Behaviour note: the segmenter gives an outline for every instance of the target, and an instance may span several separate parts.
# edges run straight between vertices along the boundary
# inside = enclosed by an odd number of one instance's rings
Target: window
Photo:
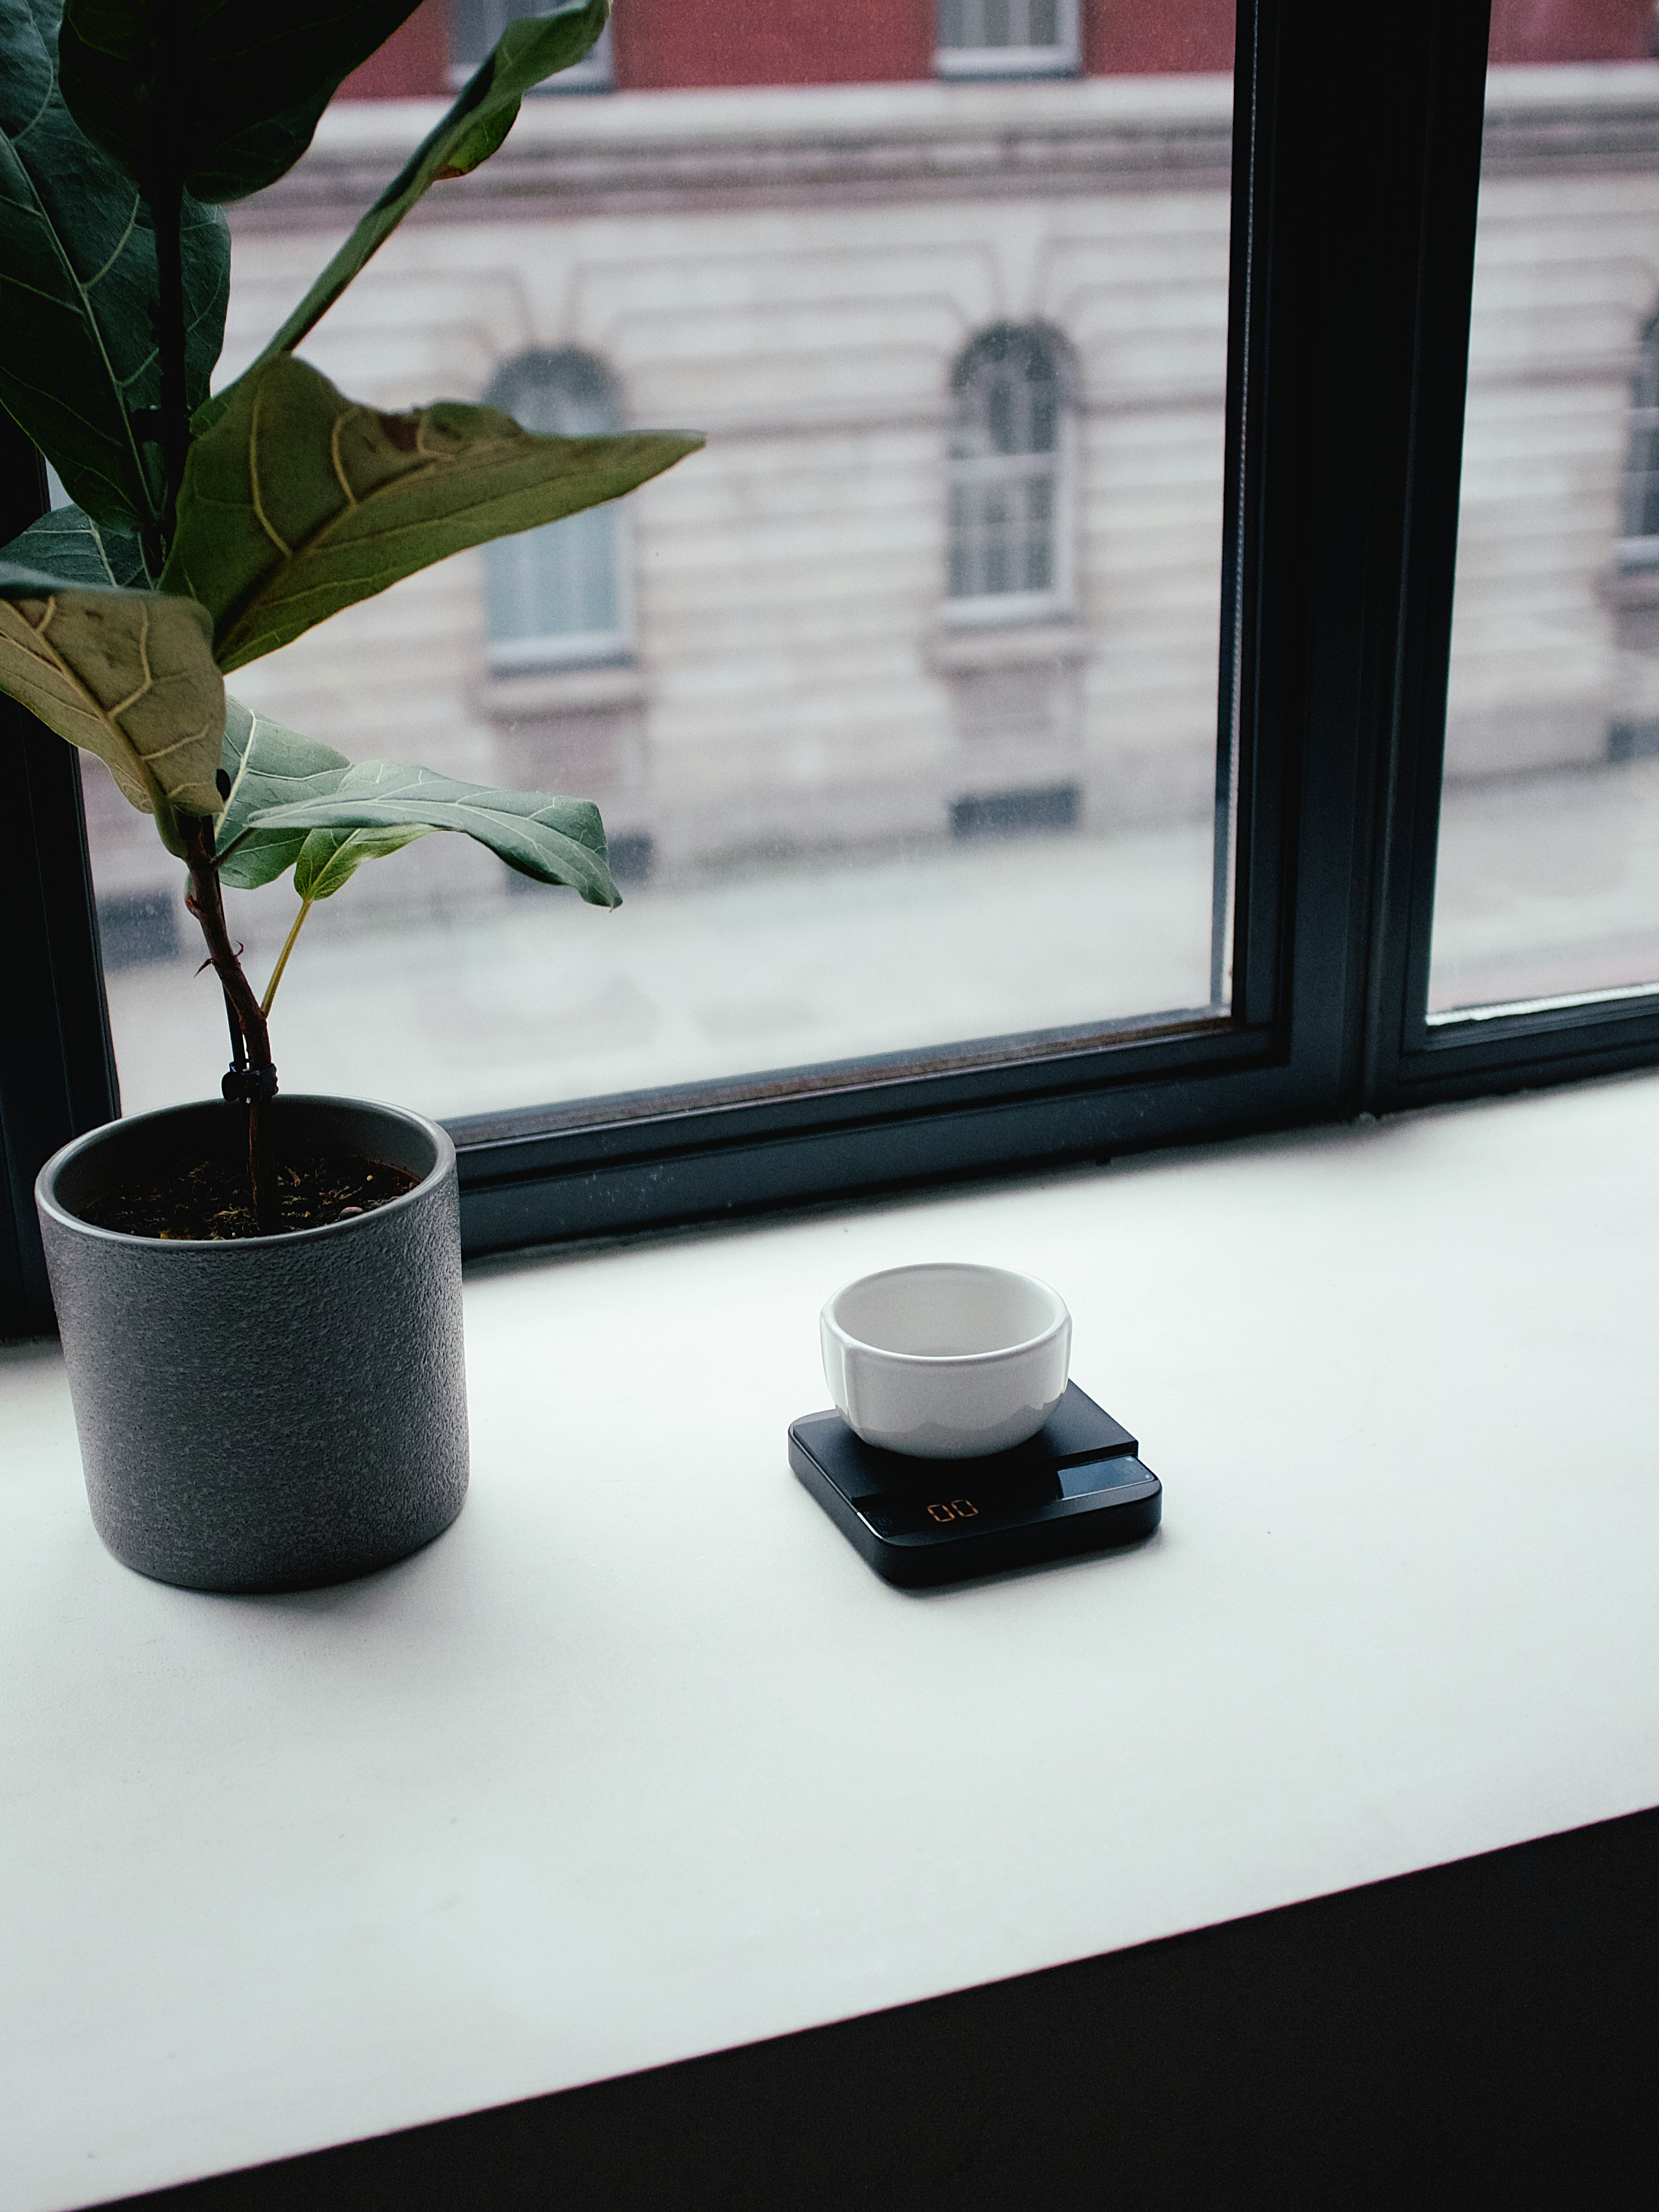
[[[527,757],[573,764],[605,716],[608,765],[590,781],[614,835],[653,838],[659,878],[610,920],[505,892],[455,840],[425,839],[319,921],[287,1030],[294,1085],[333,1085],[352,1050],[375,1060],[359,1087],[436,1105],[457,1133],[469,1249],[620,1231],[1595,1073],[1659,1061],[1650,909],[1593,915],[1597,975],[1538,991],[1489,967],[1431,975],[1473,873],[1457,842],[1476,805],[1528,818],[1504,926],[1533,923],[1574,871],[1589,891],[1641,892],[1656,764],[1642,750],[1659,653],[1628,557],[1631,377],[1653,308],[1649,206],[1659,115],[1630,71],[1609,103],[1591,64],[1487,75],[1482,13],[1408,0],[1334,96],[1325,12],[1309,0],[1259,0],[1241,12],[1238,83],[1174,68],[1042,94],[987,82],[963,104],[922,87],[783,83],[712,100],[573,102],[521,157],[511,140],[437,219],[388,244],[349,318],[317,332],[318,365],[379,405],[479,386],[526,328],[557,331],[547,357],[614,362],[634,420],[707,428],[708,455],[637,496],[635,661],[505,675]],[[221,1063],[205,994],[199,1038],[168,1029],[180,983],[157,953],[136,856],[107,876],[125,921],[100,963],[73,757],[17,717],[27,789],[0,908],[10,959],[0,1014],[0,1097],[10,1203],[0,1256],[8,1326],[41,1325],[44,1286],[27,1244],[33,1164],[114,1104],[105,1009],[152,1057],[128,1104]],[[354,749],[495,771],[497,734],[479,702],[478,563],[456,589],[416,579],[251,670],[270,712]],[[946,473],[1006,461],[1057,472],[1055,565],[986,517],[953,599]],[[298,244],[250,228],[239,329],[287,299]],[[955,624],[951,610],[1043,588],[1064,595],[1042,618]],[[1474,739],[1575,736],[1577,761],[1473,758]],[[14,531],[45,492],[26,450],[9,465]],[[367,345],[361,303],[380,301],[397,346]],[[307,191],[361,156],[319,145]],[[992,395],[1027,425],[999,445]],[[951,459],[957,404],[979,442]]]
[[[935,66],[940,75],[948,76],[1048,76],[1073,74],[1079,65],[1079,0],[940,0]]]
[[[452,82],[463,85],[488,55],[510,21],[551,11],[531,0],[449,0]],[[534,88],[534,95],[610,91],[614,84],[612,35],[608,25],[599,41],[583,60]]]
[[[1064,395],[1054,343],[1039,330],[1002,326],[982,336],[962,355],[952,376],[953,413],[950,454],[949,598],[955,619],[1006,620],[1051,612],[1062,603],[1070,578],[1066,542]]]
[[[615,659],[627,653],[629,632],[622,512],[615,504],[588,509],[543,528],[492,543],[484,550],[490,665],[501,670]],[[584,353],[542,351],[523,355],[507,365],[491,383],[486,398],[532,432],[568,436],[604,434],[622,427],[611,380],[603,364]]]

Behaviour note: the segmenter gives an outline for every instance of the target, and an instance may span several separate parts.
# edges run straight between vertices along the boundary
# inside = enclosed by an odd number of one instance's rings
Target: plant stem
[[[261,1002],[261,1012],[268,1018],[279,984],[300,933],[314,902],[307,897],[302,901],[281,950]]]
[[[259,1101],[276,1095],[276,1073],[270,1051],[264,1011],[256,999],[228,933],[215,854],[214,824],[204,817],[187,817],[186,858],[191,886],[185,902],[204,932],[210,958],[222,988],[233,1043],[233,1066],[224,1085],[227,1101],[240,1097],[247,1110],[247,1167],[250,1196],[257,1225],[262,1232],[269,1230],[263,1178]]]
[[[245,1042],[250,1070],[255,1076],[268,1076],[274,1094],[275,1066],[270,1055],[265,1016],[230,941],[223,910],[222,890],[215,862],[213,824],[204,817],[190,817],[186,822],[187,862],[191,886],[185,902],[202,928],[210,961],[220,981],[232,1021]]]
[[[185,368],[185,339],[182,251],[183,185],[176,173],[153,178],[146,194],[156,243],[158,288],[155,332],[160,361],[162,447],[167,483],[161,535],[169,549],[176,531],[178,506],[191,440]]]
[[[182,242],[184,180],[179,161],[180,129],[186,106],[185,9],[180,0],[163,0],[148,9],[149,40],[147,64],[136,71],[132,96],[144,120],[144,166],[140,185],[149,214],[156,258],[157,286],[154,325],[160,375],[161,441],[167,490],[159,532],[163,553],[171,549],[191,438],[186,369],[186,336]]]

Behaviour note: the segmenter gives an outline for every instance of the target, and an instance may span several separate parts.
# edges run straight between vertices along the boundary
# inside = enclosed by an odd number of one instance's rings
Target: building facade
[[[568,87],[529,101],[503,149],[471,177],[438,186],[307,343],[305,355],[352,396],[389,408],[450,396],[504,404],[531,428],[696,428],[707,449],[617,506],[427,571],[238,675],[240,696],[339,748],[599,800],[623,876],[665,881],[885,842],[1199,818],[1216,791],[1232,9],[1086,0],[857,0],[834,17],[801,0],[620,0],[608,48]],[[1659,65],[1645,57],[1653,10],[1620,0],[1503,0],[1496,12],[1468,422],[1448,773],[1480,777],[1615,757],[1659,732],[1659,507],[1650,532],[1632,487],[1659,447]],[[325,115],[314,149],[289,179],[238,210],[228,376],[249,359],[509,13],[502,0],[429,0]],[[423,847],[421,865],[365,871],[361,904],[504,896],[503,872],[458,839]],[[112,908],[154,898],[155,841],[94,793],[100,885]]]

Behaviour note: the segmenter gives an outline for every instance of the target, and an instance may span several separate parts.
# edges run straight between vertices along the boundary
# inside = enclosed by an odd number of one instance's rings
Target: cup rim
[[[1005,1361],[1048,1345],[1071,1323],[1070,1311],[1060,1293],[1043,1279],[1017,1270],[980,1262],[940,1261],[914,1263],[876,1271],[841,1285],[821,1308],[820,1322],[844,1345],[879,1360],[920,1368],[964,1367]],[[994,1275],[1036,1286],[1052,1298],[1058,1311],[1048,1325],[1031,1336],[985,1352],[932,1354],[903,1352],[875,1344],[853,1334],[836,1319],[833,1309],[846,1293],[893,1277],[931,1273]]]

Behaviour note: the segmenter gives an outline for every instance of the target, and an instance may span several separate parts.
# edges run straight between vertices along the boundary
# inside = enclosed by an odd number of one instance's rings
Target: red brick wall
[[[343,99],[381,99],[437,96],[448,93],[448,21],[447,0],[425,0],[374,54],[343,82],[337,96]]]
[[[1656,22],[1654,0],[1493,0],[1490,56],[1494,63],[1541,64],[1580,61],[1617,61],[1646,58],[1650,52]]]
[[[1235,0],[1083,0],[1084,65],[1090,75],[1224,72],[1233,69],[1236,21]]]
[[[620,0],[613,23],[617,83],[628,88],[884,82],[931,76],[935,11],[930,0]]]
[[[618,83],[629,88],[890,81],[931,76],[936,0],[619,0],[614,30]],[[1083,0],[1085,65],[1091,75],[1226,70],[1232,67],[1235,0]],[[1531,64],[1637,59],[1650,53],[1656,29],[1655,0],[1493,0],[1491,52],[1493,62]],[[425,0],[388,42],[342,86],[343,99],[436,96],[447,91],[447,0]]]

